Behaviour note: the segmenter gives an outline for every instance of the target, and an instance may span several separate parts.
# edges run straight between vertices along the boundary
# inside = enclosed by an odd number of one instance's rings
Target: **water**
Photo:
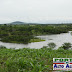
[[[60,47],[60,45],[61,47],[63,43],[68,42],[72,43],[72,38],[71,31],[70,31],[67,33],[56,34],[54,35],[55,34],[51,35],[47,35],[37,36],[38,38],[45,39],[47,41],[38,42],[34,42],[26,44],[22,44],[10,43],[5,43],[0,41],[0,47],[1,45],[6,47],[9,48],[13,48],[17,49],[21,48],[19,49],[24,48],[32,48],[39,49],[43,47],[44,46],[49,46],[47,44],[51,42],[54,42],[56,45],[56,49]]]

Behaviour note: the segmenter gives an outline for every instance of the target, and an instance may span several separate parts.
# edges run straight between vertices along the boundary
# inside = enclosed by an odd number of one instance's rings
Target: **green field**
[[[8,49],[4,47],[1,47],[0,50],[0,72],[52,72],[53,68],[52,64],[53,66],[53,58],[72,58],[72,50],[65,50],[63,49],[53,50],[50,48],[46,48],[36,49],[32,49],[26,48],[20,49],[14,50],[16,49]]]

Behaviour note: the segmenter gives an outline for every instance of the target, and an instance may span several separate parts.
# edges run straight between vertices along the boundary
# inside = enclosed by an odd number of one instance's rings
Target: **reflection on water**
[[[56,44],[56,49],[61,46],[62,46],[63,43],[68,42],[72,43],[72,39],[71,32],[70,30],[69,33],[65,33],[52,35],[48,35],[36,36],[42,39],[45,39],[47,41],[37,42],[32,43],[34,42],[27,44],[23,44],[9,43],[5,43],[0,41],[0,45],[4,46],[8,48],[13,48],[17,49],[22,48],[33,48],[38,49],[44,47],[42,46],[47,46],[48,43],[53,42]]]

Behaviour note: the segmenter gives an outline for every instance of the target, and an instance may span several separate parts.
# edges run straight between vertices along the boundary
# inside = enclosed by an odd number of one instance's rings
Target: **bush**
[[[6,49],[6,47],[1,45],[0,48],[1,49]]]
[[[72,47],[71,44],[72,43],[64,43],[62,47],[63,49],[67,50]]]
[[[56,46],[56,44],[52,42],[47,45],[51,48],[55,48]]]

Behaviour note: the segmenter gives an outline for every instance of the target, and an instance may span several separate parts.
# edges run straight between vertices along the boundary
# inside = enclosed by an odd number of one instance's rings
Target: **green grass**
[[[14,49],[0,48],[0,72],[52,72],[53,68],[52,66],[53,64],[53,58],[72,58],[72,50],[62,50],[64,49],[53,50],[49,48],[34,49],[22,48],[24,49],[18,49],[16,50]]]
[[[41,41],[46,41],[42,39],[36,38],[35,39],[32,39],[29,41],[30,44],[31,42],[41,42]],[[19,41],[9,41],[7,43],[17,43],[20,44],[21,43],[21,44],[25,44],[24,42],[21,41],[19,42]],[[5,42],[5,41],[2,41],[2,42]],[[26,44],[27,44],[27,43]]]
[[[33,42],[38,42],[45,41],[45,40],[37,38],[38,39],[32,39],[31,38],[30,43]]]

